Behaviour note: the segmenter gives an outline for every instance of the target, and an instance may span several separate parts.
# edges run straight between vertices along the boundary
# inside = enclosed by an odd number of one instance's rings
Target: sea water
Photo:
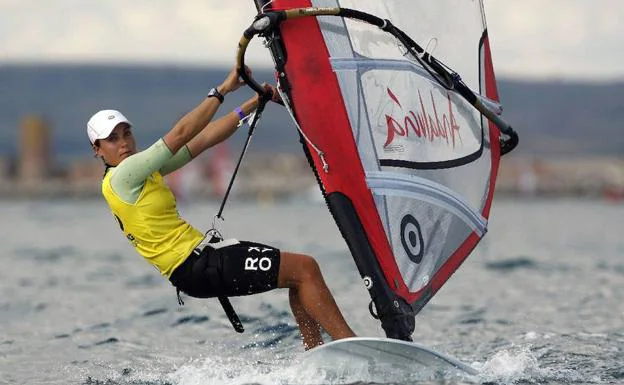
[[[419,379],[416,373],[380,378],[362,372],[339,380],[297,363],[304,349],[290,310],[285,289],[231,300],[247,331],[241,335],[233,331],[217,300],[184,297],[185,305],[179,307],[173,287],[131,249],[102,200],[68,201],[0,202],[0,384],[142,384],[165,385],[234,384],[431,383],[432,379]],[[624,383],[624,205],[592,200],[495,200],[487,237],[417,317],[414,341],[473,365],[480,373],[478,378],[432,380],[439,383]],[[216,222],[224,236],[267,243],[283,249],[311,254],[317,258],[327,282],[345,316],[356,333],[363,336],[384,336],[379,324],[368,313],[369,298],[345,244],[324,204],[316,202],[296,201],[269,204],[230,201],[224,213],[225,220]],[[180,213],[196,226],[203,229],[211,228],[219,202],[182,203]]]

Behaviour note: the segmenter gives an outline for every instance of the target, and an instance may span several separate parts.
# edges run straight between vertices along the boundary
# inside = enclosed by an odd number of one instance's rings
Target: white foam
[[[491,382],[503,384],[513,384],[524,381],[532,383],[546,381],[586,381],[587,379],[579,373],[571,369],[563,369],[541,368],[537,354],[531,351],[529,346],[513,346],[508,349],[504,349],[498,352],[483,364],[477,363],[471,365],[480,371],[479,378],[479,382]],[[530,339],[539,336],[530,333]],[[599,382],[601,380],[595,377],[593,381]]]
[[[177,385],[240,385],[247,384],[270,385],[304,385],[371,383],[402,383],[434,378],[434,373],[408,373],[376,367],[374,371],[370,371],[366,365],[357,365],[353,362],[337,363],[330,371],[302,364],[298,360],[286,359],[279,359],[268,362],[264,361],[250,362],[249,357],[211,357],[185,364],[166,377],[167,381]]]
[[[539,370],[538,360],[536,359],[527,348],[523,348],[519,351],[515,352],[507,350],[503,350],[498,352],[480,367],[482,379],[486,381],[510,383],[523,379],[532,378]]]
[[[189,363],[179,368],[168,376],[167,380],[177,385],[218,385],[267,384],[319,384],[324,383],[325,376],[321,373],[315,372],[291,365],[290,360],[279,359],[266,362],[262,361],[252,362],[241,357],[211,357],[203,360]]]
[[[539,333],[534,331],[530,331],[526,333],[525,333],[523,337],[524,340],[529,341],[539,340],[550,339],[555,335],[551,333]]]

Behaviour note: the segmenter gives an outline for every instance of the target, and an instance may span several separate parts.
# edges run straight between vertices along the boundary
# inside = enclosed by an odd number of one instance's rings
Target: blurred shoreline
[[[583,157],[547,159],[542,158],[510,156],[501,160],[495,192],[495,198],[545,198],[576,197],[624,201],[624,158],[614,157]],[[231,197],[238,199],[268,201],[287,199],[298,199],[321,200],[320,192],[311,169],[303,155],[284,153],[275,154],[265,153],[249,153],[244,160],[231,192]],[[91,199],[100,197],[101,180],[104,167],[99,159],[81,159],[69,163],[67,167],[47,174],[18,174],[7,172],[10,167],[4,167],[4,173],[0,174],[0,199],[9,200],[38,199]],[[235,160],[229,155],[222,159],[214,156],[199,159],[166,177],[167,181],[179,200],[220,200],[227,188]]]

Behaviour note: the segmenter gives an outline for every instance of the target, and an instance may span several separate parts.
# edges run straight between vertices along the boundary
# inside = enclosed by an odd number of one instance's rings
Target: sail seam
[[[333,68],[338,71],[357,71],[355,70],[366,71],[376,69],[384,69],[408,71],[413,71],[426,78],[431,81],[435,81],[431,76],[424,68],[406,60],[382,59],[374,59],[357,57],[355,58],[331,58],[330,60]]]

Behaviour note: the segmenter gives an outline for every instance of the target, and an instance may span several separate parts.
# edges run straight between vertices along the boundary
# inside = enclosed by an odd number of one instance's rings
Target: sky
[[[251,0],[0,0],[0,63],[47,62],[116,63],[123,62],[184,65],[233,65],[237,45],[243,30],[252,22],[255,10]],[[490,38],[496,71],[499,75],[518,78],[605,81],[624,78],[624,23],[621,19],[624,14],[624,0],[484,0]],[[258,40],[253,40],[245,60],[250,66],[269,67],[272,63],[268,52]]]

